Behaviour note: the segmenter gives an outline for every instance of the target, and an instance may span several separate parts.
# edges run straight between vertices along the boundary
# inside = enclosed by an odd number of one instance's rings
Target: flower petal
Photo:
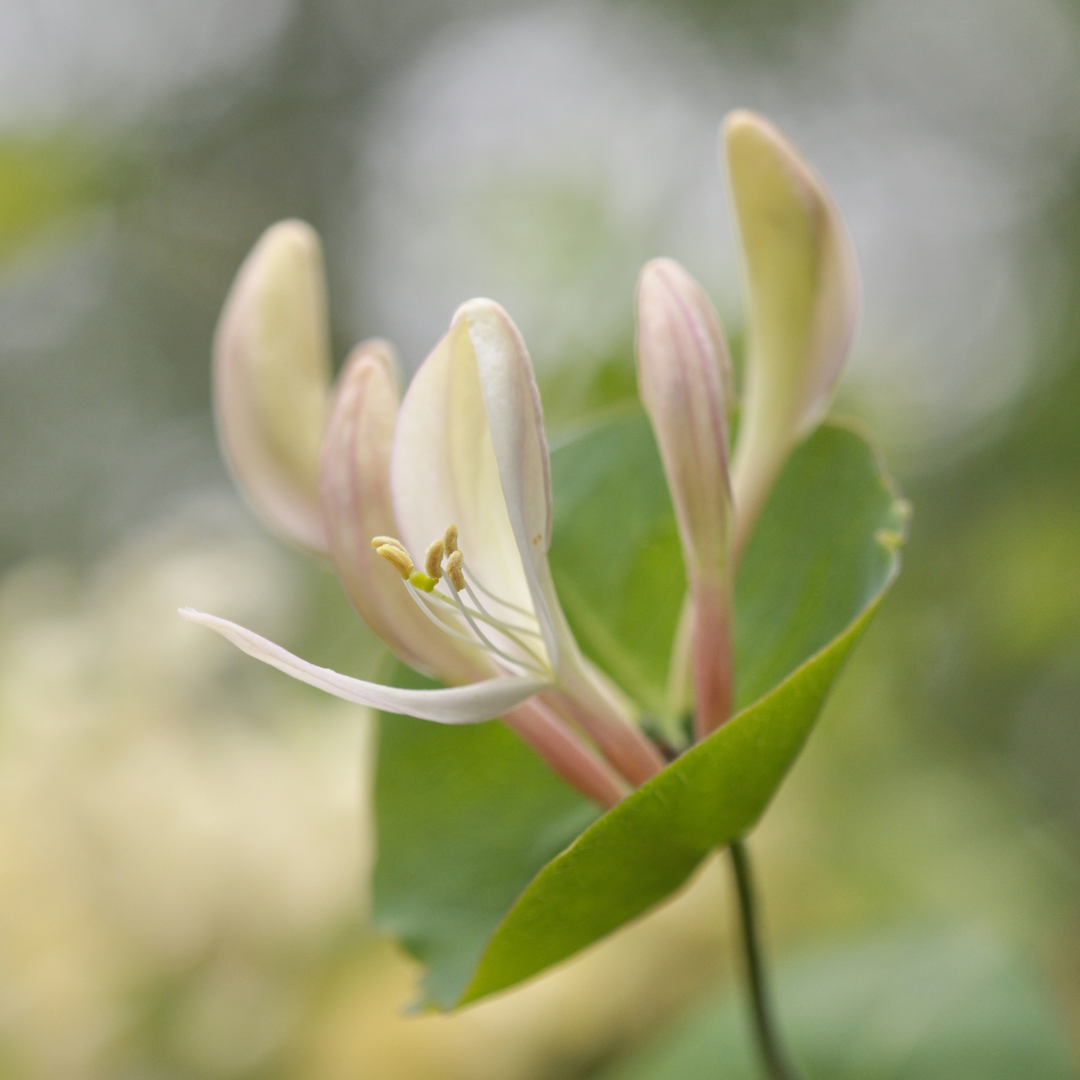
[[[546,558],[551,543],[552,515],[550,463],[539,393],[527,348],[515,324],[499,304],[481,299],[462,304],[455,316],[467,329],[507,512],[532,601],[553,665],[559,665],[559,651],[572,643],[568,626],[561,616]]]
[[[394,507],[404,543],[416,557],[452,523],[458,526],[460,546],[469,567],[486,588],[507,602],[528,611],[534,611],[533,594],[508,509],[468,322],[460,309],[447,333],[418,370],[402,402],[392,451],[391,479]]]
[[[490,300],[472,300],[457,310],[448,333],[420,368],[403,400],[394,443],[391,474],[395,508],[405,542],[418,552],[452,520],[459,526],[459,542],[471,568],[490,591],[536,615],[561,694],[550,699],[560,714],[583,729],[606,757],[631,783],[641,783],[663,768],[663,757],[634,724],[624,699],[581,654],[559,604],[547,560],[551,529],[550,467],[538,393],[526,347],[506,311]]]
[[[283,221],[268,229],[242,265],[227,300],[215,336],[213,352],[215,410],[220,442],[239,485],[256,509],[276,528],[299,544],[322,554],[327,548],[318,501],[318,455],[325,422],[330,375],[326,303],[319,237],[301,221]]]
[[[387,342],[373,340],[356,347],[336,383],[320,460],[321,502],[330,554],[345,591],[360,615],[402,661],[417,669],[451,684],[472,682],[497,673],[487,655],[444,634],[426,617],[406,590],[397,570],[374,552],[370,540],[378,535],[399,535],[390,488],[390,460],[399,402],[394,353]]]
[[[184,607],[180,612],[181,616],[215,631],[249,655],[266,663],[292,677],[345,700],[383,710],[446,724],[468,724],[487,721],[511,710],[544,689],[547,684],[539,680],[514,676],[502,676],[464,686],[433,690],[408,690],[355,679],[306,662],[266,639],[234,623]]]
[[[637,349],[639,390],[658,443],[678,521],[684,556],[690,576],[719,580],[727,579],[731,502],[727,465],[727,414],[729,407],[729,359],[720,324],[700,286],[672,259],[656,259],[642,268],[637,291]]]
[[[732,704],[731,575],[730,557],[731,497],[727,466],[727,415],[730,403],[730,365],[720,324],[700,286],[672,259],[657,259],[643,267],[637,290],[637,344],[639,389],[655,433],[673,501],[689,583],[693,624],[691,652],[694,672],[695,723],[699,737],[712,732],[730,717]]]
[[[860,304],[860,288],[854,251],[842,218],[822,181],[775,126],[754,113],[739,110],[726,117],[723,130],[730,190],[739,230],[741,259],[748,298],[749,354],[739,434],[733,464],[733,487],[737,519],[735,547],[742,549],[778,473],[795,442],[815,426],[825,410],[850,348]]]

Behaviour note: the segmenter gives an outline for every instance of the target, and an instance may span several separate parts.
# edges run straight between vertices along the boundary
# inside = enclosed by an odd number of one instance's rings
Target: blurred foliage
[[[1003,1080],[1023,1076],[1048,1080],[1070,1080],[1077,1075],[1045,994],[1024,968],[985,943],[958,934],[922,931],[841,947],[789,961],[778,974],[780,1011],[791,1038],[799,1068],[807,1077],[858,1080],[871,1076],[889,1080]],[[746,1004],[730,992],[684,1021],[631,1065],[603,1072],[603,1080],[694,1080],[720,1074],[733,1080],[754,1080],[760,1073],[745,1018]]]
[[[100,150],[95,152],[76,136],[54,136],[41,140],[30,136],[9,135],[0,137],[0,265],[45,229],[51,228],[102,202],[111,190],[101,174]]]

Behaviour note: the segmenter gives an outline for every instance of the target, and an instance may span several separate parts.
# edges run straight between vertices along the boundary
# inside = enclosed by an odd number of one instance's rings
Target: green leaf
[[[710,851],[744,835],[757,820],[801,748],[840,667],[875,609],[876,602],[840,637],[765,698],[694,747],[601,818],[569,848],[541,871],[498,927],[462,997],[463,1004],[514,985],[581,950],[663,900],[680,888]]]
[[[793,454],[776,486],[741,565],[736,590],[736,648],[737,708],[753,703],[841,633],[882,592],[898,568],[897,550],[905,533],[908,507],[896,494],[869,445],[855,429],[836,423],[827,423]]]
[[[473,1000],[536,974],[640,914],[678,889],[709,851],[746,832],[761,814],[802,745],[836,674],[895,573],[904,513],[863,439],[849,429],[826,425],[797,450],[774,492],[747,554],[736,592],[741,701],[761,699],[590,827],[563,854],[557,854],[595,814],[498,726],[465,732],[391,718],[385,722],[378,781],[379,865],[376,882],[377,917],[430,967],[429,991],[440,1006]],[[553,565],[561,595],[585,650],[648,703],[660,697],[684,583],[673,517],[648,424],[637,414],[600,427],[555,452],[553,463],[557,511]],[[438,777],[428,777],[427,759],[437,760]]]
[[[639,410],[561,446],[552,454],[552,475],[555,498],[554,540],[550,562],[560,599],[582,649],[650,712],[661,714],[665,701],[669,654],[686,586],[677,528],[661,464],[648,420]]]
[[[954,932],[920,933],[893,936],[805,956],[779,967],[775,995],[786,1045],[804,1075],[842,1080],[1029,1080],[1076,1080],[1064,1036],[1045,991],[1028,972],[979,938]],[[739,989],[715,997],[628,1062],[605,1071],[598,1080],[675,1080],[722,1075],[727,1080],[758,1080],[761,1072],[748,1023],[744,992]]]
[[[399,716],[381,718],[376,796],[379,857],[374,874],[375,923],[394,935],[428,970],[424,985],[426,1000],[446,1009],[453,1005],[493,930],[536,873],[599,816],[600,810],[562,784],[518,738],[497,721],[469,727],[450,727]],[[402,666],[398,682],[419,686],[423,681]]]

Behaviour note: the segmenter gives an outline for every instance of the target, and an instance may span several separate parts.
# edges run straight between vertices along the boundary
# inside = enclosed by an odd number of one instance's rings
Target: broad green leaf
[[[555,516],[551,566],[561,601],[582,648],[651,713],[660,713],[664,706],[669,654],[686,587],[676,525],[661,464],[648,420],[639,410],[561,446],[552,456]]]
[[[601,812],[561,783],[519,739],[499,722],[454,728],[399,716],[383,716],[380,726],[376,800],[379,856],[374,875],[375,921],[399,940],[429,970],[423,987],[427,1000],[444,1008],[452,1007],[494,928],[540,868],[563,849]],[[399,683],[420,686],[419,677],[402,667]]]
[[[980,938],[952,932],[899,935],[815,953],[779,966],[776,998],[785,1042],[803,1075],[840,1080],[1018,1080],[1076,1080],[1062,1028],[1044,989],[1027,971]],[[599,1080],[693,1080],[698,1077],[722,1076],[727,1080],[757,1080],[762,1075],[747,1019],[747,1003],[742,988],[734,988],[708,1002],[629,1061],[604,1071]]]
[[[880,593],[897,568],[897,547],[902,543],[908,509],[883,477],[880,464],[857,430],[838,424],[824,424],[792,457],[779,480],[740,567],[736,593],[736,651],[737,707],[742,708],[758,699],[805,660],[834,639]]]
[[[799,752],[838,671],[877,606],[876,600],[849,629],[770,694],[683,755],[601,818],[566,851],[544,868],[499,925],[460,1001],[465,1003],[512,986],[576,953],[663,900],[680,888],[710,851],[744,835],[757,820]]]
[[[747,555],[737,591],[738,658],[746,673],[739,699],[773,691],[585,831],[578,841],[545,868],[545,862],[576,834],[569,826],[560,835],[551,806],[557,803],[580,830],[595,815],[499,728],[486,726],[464,734],[388,717],[383,733],[393,733],[380,755],[378,808],[380,864],[375,887],[380,923],[405,936],[411,951],[431,966],[429,989],[443,1008],[457,998],[479,959],[463,1001],[509,986],[578,950],[667,897],[682,884],[707,852],[751,828],[799,750],[836,673],[896,570],[895,548],[904,516],[866,444],[852,430],[825,426],[797,451],[776,489]],[[646,701],[661,693],[683,582],[677,537],[651,433],[640,414],[600,427],[555,452],[553,464],[557,513],[553,559],[557,583],[585,650]],[[519,752],[499,764],[494,785],[481,778],[489,751],[479,740],[490,737]],[[441,782],[416,785],[410,773],[431,755],[438,759]],[[409,807],[422,797],[427,817],[418,821]],[[487,882],[474,898],[463,881]]]

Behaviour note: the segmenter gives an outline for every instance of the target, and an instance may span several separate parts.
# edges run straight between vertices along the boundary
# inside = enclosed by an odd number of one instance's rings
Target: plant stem
[[[756,905],[753,881],[748,852],[742,841],[735,841],[729,848],[736,885],[746,973],[750,988],[754,1026],[761,1056],[769,1080],[800,1080],[799,1075],[789,1064],[781,1046],[765,978],[765,973],[756,921]]]

